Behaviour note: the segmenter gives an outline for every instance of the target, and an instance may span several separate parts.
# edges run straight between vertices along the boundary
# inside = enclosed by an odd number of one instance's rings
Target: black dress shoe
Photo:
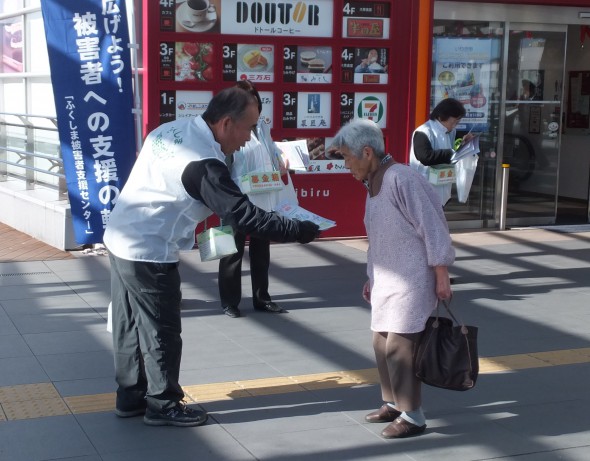
[[[280,306],[273,302],[267,302],[267,303],[260,305],[254,305],[254,309],[260,311],[264,311],[272,313],[283,313],[287,311],[283,310]]]
[[[241,313],[239,309],[237,307],[233,306],[224,306],[223,308],[224,314],[232,318],[236,318],[241,317]]]

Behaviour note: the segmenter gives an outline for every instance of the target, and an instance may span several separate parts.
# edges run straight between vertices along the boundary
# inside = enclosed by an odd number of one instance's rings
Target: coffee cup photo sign
[[[210,0],[188,0],[181,4],[177,11],[177,20],[184,29],[193,32],[203,32],[212,28],[217,21],[217,10]]]

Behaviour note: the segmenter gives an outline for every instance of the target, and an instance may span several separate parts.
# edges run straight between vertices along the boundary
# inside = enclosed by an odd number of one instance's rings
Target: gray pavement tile
[[[2,307],[2,305],[0,302],[0,336],[9,335],[9,336],[16,335],[19,333],[16,327],[10,318],[6,313]]]
[[[51,270],[48,266],[45,261],[25,261],[23,262],[4,262],[0,263],[0,275],[11,274],[18,274],[40,272],[51,272]],[[1,280],[5,277],[0,277]]]
[[[229,341],[217,341],[218,348],[212,347],[206,348],[183,346],[183,352],[181,366],[181,371],[190,370],[198,370],[207,368],[235,366],[235,365],[258,364],[264,363],[264,360],[233,342]]]
[[[32,285],[38,285],[47,286],[58,285],[62,283],[62,280],[54,274],[46,269],[44,272],[38,272],[16,273],[13,275],[5,275],[0,276],[0,286],[4,292],[9,287],[16,287],[14,286],[26,287]],[[5,299],[4,294],[1,299]]]
[[[348,426],[323,427],[307,430],[305,423],[297,430],[274,435],[272,440],[256,436],[241,439],[244,446],[260,460],[285,461],[350,460],[369,460],[373,461],[390,460],[408,460],[407,455],[399,453],[399,448],[390,446],[382,439],[369,431],[364,430],[357,423],[353,423]],[[320,422],[329,423],[327,419],[321,417]]]
[[[416,439],[393,440],[392,444],[399,444],[399,449],[406,451],[413,461],[432,461],[434,453],[437,461],[461,461],[500,459],[505,457],[530,453],[543,449],[542,446],[503,427],[497,422],[514,417],[510,412],[493,417],[485,417],[477,414],[461,412],[447,415],[437,419],[428,419],[428,425],[424,435]]]
[[[59,332],[101,330],[106,328],[106,323],[103,317],[89,308],[85,313],[78,313],[64,312],[53,314],[47,312],[41,315],[20,315],[12,318],[13,323],[21,334],[29,334]]]
[[[97,454],[92,444],[73,416],[59,416],[55,417],[2,422],[0,433],[0,458],[4,461],[36,461],[69,459],[75,457],[91,456]],[[93,460],[90,458],[82,460],[87,461]]]
[[[44,281],[43,283],[30,283],[24,284],[20,283],[2,287],[0,291],[0,302],[3,302],[7,300],[32,299],[42,298],[48,296],[59,296],[72,293],[72,290],[60,281],[53,283],[48,283]]]
[[[164,446],[145,450],[140,449],[136,450],[104,455],[99,459],[102,461],[160,461],[164,460],[185,461],[205,460],[208,461],[256,461],[256,458],[245,449],[235,440],[229,439],[222,442],[215,443],[213,447],[205,446],[201,445],[198,440],[190,444],[185,443],[172,445],[168,444],[164,444]]]
[[[61,397],[81,396],[108,393],[114,393],[117,387],[113,372],[112,376],[96,378],[79,379],[59,381],[53,383],[58,392]]]
[[[111,299],[110,288],[110,283],[109,285],[99,289],[87,291],[77,292],[78,296],[91,307],[95,308],[99,312],[104,312],[106,315],[106,310],[109,303]]]
[[[579,269],[588,270],[587,257],[580,257],[580,250],[572,251],[568,251],[564,249],[559,250],[560,254],[553,254],[542,252],[534,255],[522,256],[517,259],[528,265],[537,265],[541,268],[549,267],[553,269],[554,273],[558,273],[565,268],[568,271]]]
[[[590,364],[586,363],[581,364],[565,365],[557,367],[551,367],[546,369],[530,370],[530,378],[532,382],[542,381],[547,388],[553,390],[558,390],[554,397],[555,402],[564,400],[564,396],[568,399],[589,399],[588,386],[590,382]]]
[[[198,367],[182,368],[180,378],[181,385],[193,385],[230,382],[257,379],[283,377],[283,374],[266,363],[249,363],[226,366]],[[183,355],[183,364],[185,360],[185,355]]]
[[[268,362],[271,366],[279,371],[283,375],[291,376],[341,371],[347,367],[342,367],[342,359],[338,358],[331,358],[318,355],[311,360],[310,358],[289,361],[289,362],[284,361]]]
[[[79,456],[73,457],[68,457],[67,460],[63,460],[66,461],[104,461],[104,458],[103,458],[98,455],[91,455],[89,456],[85,456],[77,457]]]
[[[106,350],[112,352],[113,348],[111,333],[107,332],[106,329],[102,330],[61,332],[43,333],[22,335],[30,348],[37,356],[59,354],[65,354],[75,352],[89,352]]]
[[[236,440],[221,427],[212,420],[203,426],[179,428],[175,427],[151,427],[144,424],[142,417],[119,419],[112,413],[97,413],[77,415],[78,422],[102,458],[106,460],[140,460],[144,461],[153,460],[210,460],[214,461],[227,459],[246,460],[252,459]]]
[[[41,366],[35,357],[13,357],[11,358],[4,358],[0,359],[0,387],[9,386],[13,386],[23,384],[28,384],[45,383],[50,382],[50,379]]]
[[[282,430],[280,425],[273,424],[277,419],[298,418],[334,412],[340,413],[340,402],[333,399],[325,399],[326,396],[316,395],[310,392],[294,392],[287,394],[276,394],[204,403],[203,405],[209,413],[214,421],[225,426],[236,425],[236,430],[245,433],[251,431],[246,424],[255,423],[264,425],[268,424],[276,426],[272,431],[277,434]]]
[[[46,266],[57,275],[67,278],[69,275],[75,278],[70,280],[108,280],[110,277],[110,269],[109,258],[106,256],[92,256],[86,257],[82,256],[74,259],[45,261]],[[86,276],[83,278],[79,277]]]
[[[114,376],[114,363],[112,351],[92,351],[81,353],[73,353],[37,356],[38,360],[52,381],[58,381],[105,377]]]
[[[306,407],[284,408],[254,408],[247,413],[249,417],[254,416],[256,420],[249,419],[244,422],[237,422],[230,412],[223,414],[218,413],[214,415],[219,424],[235,438],[247,441],[252,438],[274,440],[282,435],[304,431],[309,433],[311,438],[316,430],[322,430],[328,428],[343,428],[359,425],[354,420],[339,412],[329,412],[323,403],[316,406],[308,403]],[[240,421],[240,414],[237,414],[237,421]]]
[[[588,461],[589,458],[588,453],[588,445],[584,445],[576,448],[550,449],[544,452],[539,452],[523,455],[516,457],[506,457],[500,459],[510,461]]]
[[[369,359],[358,355],[353,351],[346,353],[345,349],[339,348],[335,350],[329,350],[326,348],[323,350],[319,349],[314,352],[305,352],[288,354],[260,355],[266,363],[285,374],[290,375],[317,373],[328,370],[342,370],[370,368],[374,366],[374,362]]]
[[[6,335],[0,333],[0,359],[5,358],[28,357],[32,357],[33,353],[27,344],[20,335],[14,334]]]
[[[208,344],[212,344],[212,341],[229,339],[229,337],[224,330],[224,323],[229,324],[233,320],[217,311],[213,317],[217,317],[220,313],[224,317],[223,322],[219,320],[215,322],[210,321],[211,317],[207,316],[198,317],[192,316],[183,309],[182,314],[182,321],[183,331],[190,333],[188,334],[183,334],[183,342],[187,344],[192,342]],[[224,321],[226,317],[228,321]]]
[[[353,330],[360,330],[369,331],[370,325],[370,309],[366,303],[361,299],[359,294],[358,305],[344,306],[329,308],[319,308],[299,310],[293,313],[293,318],[300,328],[316,333],[335,332],[341,331],[346,332]]]
[[[6,313],[12,317],[23,315],[45,315],[49,314],[53,315],[61,313],[70,313],[75,314],[79,312],[84,313],[93,312],[93,309],[82,299],[76,294],[68,290],[62,294],[58,293],[43,297],[7,300],[2,300],[2,305]]]
[[[538,402],[538,404],[522,406],[512,409],[514,417],[504,419],[498,422],[506,429],[539,445],[547,448],[549,444],[554,449],[583,446],[588,444],[590,428],[590,415],[588,411],[589,400],[569,400]],[[570,396],[562,395],[564,399]]]
[[[475,388],[466,392],[455,392],[423,385],[423,405],[428,418],[451,412],[470,409],[474,411],[480,409],[492,411],[503,411],[510,406],[536,404],[547,399],[547,395],[551,392],[551,388],[544,383],[541,379],[547,371],[543,372],[527,370],[526,372],[521,371],[490,374],[483,374],[479,376]],[[535,385],[531,386],[532,381]]]

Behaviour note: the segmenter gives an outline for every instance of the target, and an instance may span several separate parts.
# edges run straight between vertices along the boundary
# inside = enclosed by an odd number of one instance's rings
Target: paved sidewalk
[[[590,232],[557,232],[550,230],[528,229],[502,232],[470,232],[453,234],[458,259],[451,272],[457,281],[453,305],[464,322],[480,326],[479,346],[483,369],[475,390],[460,393],[424,387],[424,405],[429,426],[424,436],[403,440],[385,440],[378,436],[384,425],[364,423],[363,415],[381,405],[369,330],[370,311],[359,295],[365,278],[365,240],[321,241],[306,245],[272,245],[271,295],[290,312],[279,316],[252,311],[247,263],[244,272],[243,318],[231,319],[222,315],[217,298],[216,262],[200,263],[197,252],[182,255],[184,348],[181,381],[190,403],[204,407],[211,415],[208,425],[195,428],[147,427],[140,418],[120,419],[112,414],[114,388],[111,339],[105,328],[109,289],[108,257],[67,252],[68,259],[0,262],[0,461],[69,460],[83,461],[240,460],[298,461],[357,460],[450,460],[590,461],[590,340]]]

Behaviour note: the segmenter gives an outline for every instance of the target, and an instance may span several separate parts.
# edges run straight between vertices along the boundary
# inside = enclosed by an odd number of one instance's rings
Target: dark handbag
[[[446,301],[441,301],[457,325],[453,326],[453,321],[449,318],[439,316],[440,300],[437,309],[436,316],[429,317],[424,331],[414,355],[414,364],[416,376],[423,382],[428,385],[450,390],[463,391],[471,389],[475,386],[479,370],[477,343],[478,328],[473,326],[466,326],[456,320]]]

